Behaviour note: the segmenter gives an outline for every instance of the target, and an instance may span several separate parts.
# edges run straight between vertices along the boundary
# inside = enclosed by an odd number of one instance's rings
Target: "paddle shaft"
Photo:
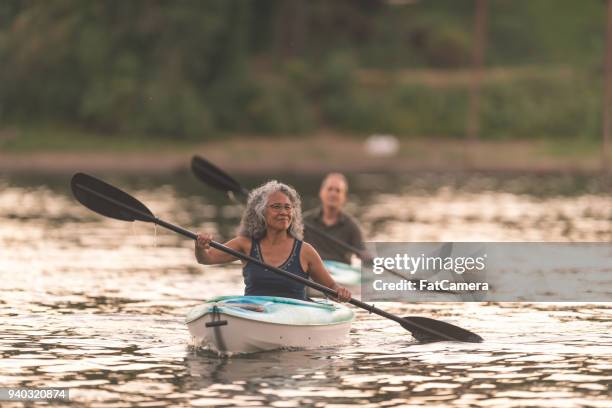
[[[337,297],[337,292],[330,288],[313,281],[301,277],[276,267],[267,264],[257,259],[243,253],[235,250],[215,241],[211,241],[209,246],[229,254],[239,259],[246,261],[251,262],[276,273],[299,282],[303,284],[333,297]],[[402,318],[386,312],[373,306],[350,297],[348,302],[356,306],[364,309],[371,313],[374,313],[395,321],[401,324],[406,322]],[[197,239],[197,234],[190,231],[164,221],[155,217],[150,217],[152,222],[178,233],[195,240]]]
[[[279,268],[268,265],[250,256],[232,249],[222,244],[212,240],[209,245],[214,248],[227,253],[239,259],[257,264],[262,267],[291,279],[298,281],[303,284],[330,296],[337,297],[337,292],[332,289],[320,284],[293,274]],[[82,184],[78,184],[78,187],[98,197],[126,210],[137,214],[141,217],[161,226],[192,239],[197,241],[197,234],[186,229],[167,222],[149,214],[134,208],[119,201],[98,192]],[[386,312],[373,306],[353,298],[348,302],[367,311],[390,319],[400,323],[405,323],[402,318]]]
[[[330,288],[320,284],[293,274],[282,269],[265,264],[257,259],[240,252],[234,250],[224,245],[214,241],[210,241],[210,246],[234,256],[245,261],[251,262],[276,273],[299,282],[303,284],[333,297],[337,297],[337,292]],[[388,313],[382,310],[353,298],[351,298],[348,302],[356,306],[364,309],[368,311],[393,320],[399,323],[404,323],[403,319],[397,316]],[[161,225],[169,228],[175,231],[195,239],[198,237],[191,232],[159,220]]]
[[[250,256],[232,249],[222,244],[215,241],[211,241],[210,246],[242,260],[254,263],[264,268],[286,277],[297,281],[303,284],[333,297],[337,297],[337,292],[332,289],[320,284],[293,274],[279,268],[268,265]],[[188,230],[165,221],[139,210],[98,192],[82,184],[78,184],[78,187],[98,197],[126,210],[137,214],[141,217],[161,226],[192,239],[197,241],[197,234]],[[388,313],[382,310],[355,299],[351,298],[349,303],[368,311],[390,319],[400,323],[404,322],[402,318]]]

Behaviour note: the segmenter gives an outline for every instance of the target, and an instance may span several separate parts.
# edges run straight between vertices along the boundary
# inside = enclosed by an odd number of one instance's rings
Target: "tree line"
[[[325,127],[354,132],[393,132],[403,136],[422,135],[463,136],[466,92],[464,85],[443,87],[398,81],[398,73],[422,69],[453,70],[469,68],[474,0],[206,0],[167,1],[163,0],[3,0],[0,5],[0,120],[6,124],[64,124],[107,134],[143,133],[181,139],[211,137],[228,132],[293,134]],[[596,133],[600,84],[597,76],[602,63],[605,4],[600,0],[531,0],[527,1],[491,0],[486,63],[488,67],[540,66],[542,74],[488,83],[483,90],[483,137],[494,137]],[[546,76],[547,69],[564,65],[571,68],[570,77]],[[369,71],[389,78],[381,83],[367,82]]]

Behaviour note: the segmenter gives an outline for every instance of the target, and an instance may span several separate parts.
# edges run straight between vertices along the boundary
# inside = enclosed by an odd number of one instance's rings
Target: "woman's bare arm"
[[[220,250],[213,248],[209,245],[212,240],[212,234],[202,233],[204,234],[198,234],[198,237],[195,243],[195,256],[198,263],[207,265],[228,263],[236,260],[237,258]],[[249,248],[245,247],[251,243],[247,238],[239,236],[232,239],[225,243],[224,245],[239,252],[248,253]]]
[[[338,293],[338,299],[341,301],[347,301],[351,298],[351,294],[349,290],[337,284],[325,267],[319,255],[313,247],[309,243],[304,243],[302,249],[302,253],[304,257],[304,262],[307,266],[307,271],[315,282],[319,283],[334,290]]]

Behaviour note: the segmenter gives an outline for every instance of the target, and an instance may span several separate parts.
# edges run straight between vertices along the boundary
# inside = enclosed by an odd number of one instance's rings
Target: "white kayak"
[[[353,311],[344,305],[323,300],[311,302],[287,298],[262,296],[220,296],[192,309],[187,315],[185,320],[192,338],[192,345],[206,348],[222,354],[247,353],[284,348],[311,348],[341,344],[347,341],[351,323],[354,317]]]

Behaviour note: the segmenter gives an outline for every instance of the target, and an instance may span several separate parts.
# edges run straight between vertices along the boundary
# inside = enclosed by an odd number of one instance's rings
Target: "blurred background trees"
[[[5,126],[55,125],[108,134],[142,134],[201,140],[232,132],[288,135],[309,132],[323,127],[349,133],[393,133],[400,137],[440,136],[461,138],[465,136],[474,9],[474,0],[206,0],[163,1],[159,0],[3,0],[0,4],[0,120]],[[602,78],[605,24],[605,2],[598,0],[490,0],[487,34],[486,68],[481,89],[481,138],[486,139],[546,137],[597,138],[601,132]]]

